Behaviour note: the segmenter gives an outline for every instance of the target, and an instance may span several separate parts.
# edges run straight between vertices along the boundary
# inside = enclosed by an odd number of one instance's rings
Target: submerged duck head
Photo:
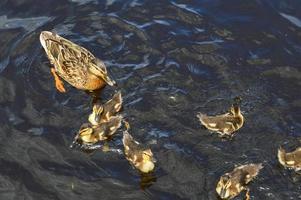
[[[115,86],[116,84],[116,82],[109,77],[107,71],[105,64],[100,60],[97,58],[96,57],[93,61],[93,65],[92,63],[89,69],[90,72],[104,80],[107,84],[111,86]]]

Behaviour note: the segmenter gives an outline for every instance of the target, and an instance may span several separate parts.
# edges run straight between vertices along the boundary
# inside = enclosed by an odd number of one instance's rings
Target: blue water
[[[0,125],[0,199],[183,199],[218,199],[215,189],[219,177],[236,165],[261,161],[265,167],[250,185],[251,199],[300,199],[300,175],[282,168],[278,163],[276,155],[279,145],[291,151],[300,145],[301,127],[301,2],[297,0],[251,0],[247,1],[197,0],[184,1],[152,0],[146,1],[98,0],[1,0],[0,5]],[[106,63],[109,72],[118,83],[124,98],[123,114],[131,123],[131,133],[137,140],[150,145],[158,161],[155,172],[148,176],[142,176],[130,166],[124,156],[117,153],[97,151],[91,154],[68,148],[82,123],[86,122],[91,109],[91,97],[84,92],[76,90],[66,83],[67,93],[61,94],[56,91],[49,69],[50,64],[38,40],[42,30],[53,31],[87,48]],[[226,111],[235,96],[243,97],[242,110],[246,119],[245,125],[232,140],[225,140],[201,128],[196,116],[198,112],[217,114]],[[121,129],[110,143],[111,148],[122,149]],[[115,90],[108,86],[102,93],[102,100],[108,99]],[[235,199],[245,198],[243,194]]]

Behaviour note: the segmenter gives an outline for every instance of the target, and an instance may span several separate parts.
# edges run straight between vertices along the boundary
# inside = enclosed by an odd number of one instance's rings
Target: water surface
[[[184,1],[176,0],[145,1],[139,0],[126,1],[118,0],[59,0],[1,0],[0,5],[0,104],[0,137],[1,141],[0,156],[0,199],[181,199],[218,199],[215,190],[216,182],[222,174],[232,169],[235,165],[262,161],[265,167],[258,178],[250,185],[252,199],[300,199],[300,175],[283,169],[276,160],[277,149],[281,144],[289,151],[300,145],[301,123],[301,72],[300,68],[301,48],[301,4],[299,0],[251,0],[247,1],[197,0]],[[131,122],[131,132],[137,140],[150,145],[158,161],[153,177],[143,177],[131,167],[122,155],[97,151],[91,155],[69,148],[75,133],[91,111],[91,99],[85,92],[79,91],[66,84],[68,93],[62,95],[56,91],[49,69],[50,64],[38,40],[41,30],[53,31],[89,49],[98,57],[104,60],[110,73],[120,86],[124,99],[123,115]],[[202,129],[196,118],[197,113],[219,114],[227,110],[233,98],[238,95],[243,98],[242,109],[246,118],[245,125],[232,140],[224,140]],[[114,148],[121,148],[121,130],[110,144]],[[108,99],[115,90],[108,87],[102,93],[103,100]],[[242,195],[235,199],[244,199]],[[141,190],[141,182],[145,189]]]

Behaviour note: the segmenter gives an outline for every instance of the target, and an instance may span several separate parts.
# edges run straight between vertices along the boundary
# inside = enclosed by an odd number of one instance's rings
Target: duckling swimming
[[[93,55],[90,51],[54,33],[47,31],[42,31],[40,35],[40,41],[52,65],[55,65],[51,69],[52,75],[54,76],[56,87],[60,92],[66,92],[63,83],[59,77],[63,78],[67,82],[78,89],[91,91],[96,90],[102,88],[107,84],[111,86],[115,85],[115,81],[111,80],[111,79],[108,75],[106,67],[104,63]]]
[[[102,123],[97,126],[93,126],[89,123],[86,123],[82,125],[78,133],[75,137],[73,144],[79,145],[80,146],[84,145],[93,147],[94,144],[100,141],[106,140],[112,136],[120,127],[121,126],[122,116],[118,115],[118,116],[111,117],[109,121],[105,122]]]
[[[113,116],[121,110],[122,104],[122,99],[121,92],[119,91],[113,96],[111,100],[102,105],[100,104],[94,104],[92,113],[90,114],[88,119],[91,124],[95,126],[96,126],[99,124],[107,121]]]
[[[219,133],[221,137],[226,136],[233,136],[235,131],[236,131],[242,127],[244,123],[244,118],[242,114],[241,113],[240,108],[241,98],[238,97],[233,100],[235,101],[231,107],[229,112],[221,115],[213,116],[208,116],[204,114],[200,113],[197,116],[202,124],[208,129],[215,132]]]
[[[217,185],[216,190],[216,191],[222,199],[231,199],[238,195],[238,194],[244,190],[247,190],[246,197],[246,199],[249,199],[249,190],[246,186],[247,184],[257,176],[259,172],[263,167],[261,163],[257,164],[250,164],[242,165],[237,167],[231,172],[227,173],[222,176],[221,177]]]
[[[133,137],[129,134],[127,130],[123,132],[123,142],[125,155],[127,160],[137,169],[144,173],[148,173],[154,170],[156,160],[154,158],[151,149],[146,147],[133,139]]]
[[[296,172],[300,172],[301,168],[301,147],[300,147],[293,151],[288,153],[286,153],[284,149],[280,147],[278,150],[278,160],[282,166],[286,167],[284,168],[289,168],[295,170]]]

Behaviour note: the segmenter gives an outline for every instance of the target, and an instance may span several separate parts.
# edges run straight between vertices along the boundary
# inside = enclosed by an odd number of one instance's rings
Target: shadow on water
[[[0,1],[0,104],[0,138],[1,142],[0,199],[96,199],[120,199],[217,199],[215,187],[220,175],[232,169],[234,165],[252,162],[263,162],[265,167],[258,178],[250,186],[252,199],[300,199],[300,177],[280,167],[275,157],[279,145],[300,146],[301,122],[301,95],[299,90],[301,83],[300,61],[301,53],[301,5],[298,0],[221,1],[139,0],[118,1],[76,0],[51,1],[25,0]],[[56,91],[47,59],[38,39],[42,30],[53,31],[85,47],[106,63],[109,72],[122,91],[124,102],[123,114],[130,121],[134,136],[137,140],[150,145],[158,161],[154,175],[140,177],[139,173],[133,169],[122,155],[112,152],[97,151],[91,154],[68,149],[75,133],[91,111],[91,103],[98,100],[66,84],[67,93],[61,94]],[[217,114],[227,110],[234,96],[243,97],[242,108],[247,122],[232,140],[224,140],[202,128],[196,117],[197,112]],[[108,100],[116,88],[106,87],[101,94],[101,100]],[[122,150],[121,135],[120,131],[112,142],[114,147]]]

